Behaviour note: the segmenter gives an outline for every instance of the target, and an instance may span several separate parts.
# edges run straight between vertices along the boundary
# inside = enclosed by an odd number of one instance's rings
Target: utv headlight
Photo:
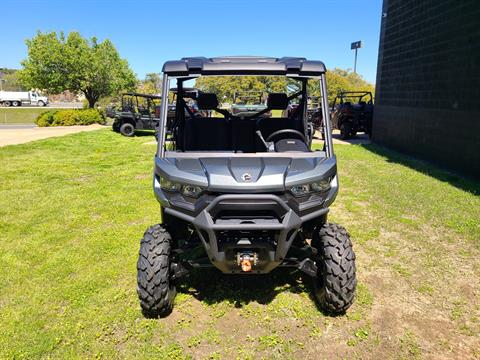
[[[182,195],[195,198],[197,197],[202,193],[204,189],[198,186],[192,185],[184,185],[180,183],[174,182],[161,177],[160,180],[160,185],[161,189],[171,192],[178,192],[182,193]]]
[[[181,184],[174,182],[171,181],[161,177],[160,180],[160,185],[161,189],[172,192],[176,192],[180,190],[181,188]]]
[[[312,183],[311,186],[312,190],[316,192],[323,192],[329,190],[331,186],[331,181],[329,177],[328,179],[324,179],[317,182]]]
[[[203,189],[201,187],[192,185],[183,185],[181,191],[184,196],[192,197],[197,198],[203,191]]]
[[[290,188],[290,192],[295,196],[302,196],[307,194],[310,193],[311,189],[310,185],[308,184],[302,184],[300,185],[295,185]]]
[[[319,181],[308,184],[305,184],[295,185],[290,188],[290,192],[295,196],[298,197],[306,195],[312,192],[323,192],[329,190],[331,186],[330,184],[332,179],[328,178]]]

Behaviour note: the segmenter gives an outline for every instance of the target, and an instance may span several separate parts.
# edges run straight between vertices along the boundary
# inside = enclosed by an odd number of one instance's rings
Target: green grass
[[[0,108],[0,125],[9,124],[33,124],[38,115],[42,113],[51,109],[47,107],[40,107],[38,108]]]
[[[479,184],[439,170],[429,165],[374,146],[336,146],[341,189],[329,218],[344,225],[351,234],[357,256],[358,289],[356,302],[345,316],[330,317],[319,311],[312,300],[310,283],[299,275],[280,271],[261,277],[226,277],[213,270],[196,272],[179,284],[174,312],[166,319],[148,320],[141,315],[136,295],[136,263],[140,239],[145,229],[159,220],[159,207],[150,188],[154,149],[153,137],[126,138],[107,130],[102,130],[0,148],[0,301],[0,358],[149,358],[172,359],[195,358],[365,358],[458,357],[474,357],[480,331],[479,267],[480,211]]]

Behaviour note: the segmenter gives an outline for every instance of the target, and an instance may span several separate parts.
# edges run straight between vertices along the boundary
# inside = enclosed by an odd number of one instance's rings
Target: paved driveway
[[[79,132],[97,130],[105,127],[98,124],[86,126],[73,126],[51,127],[37,127],[34,125],[0,125],[0,146],[20,144],[42,139],[70,134]]]
[[[333,143],[336,144],[351,144],[355,145],[362,144],[370,144],[370,140],[367,134],[361,133],[357,134],[354,138],[346,140],[341,140],[340,137],[340,131],[338,130],[333,130]],[[314,140],[313,143],[322,143],[323,145],[323,140]],[[316,131],[316,136],[320,138],[320,133]]]

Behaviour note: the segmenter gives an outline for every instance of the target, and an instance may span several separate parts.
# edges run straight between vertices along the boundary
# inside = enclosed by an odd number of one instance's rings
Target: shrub
[[[105,117],[96,109],[67,109],[65,110],[51,110],[41,114],[37,118],[35,122],[39,127],[58,126],[87,125],[96,123],[103,124],[105,123]]]
[[[45,127],[52,126],[53,122],[53,115],[58,111],[56,110],[51,110],[40,114],[35,121],[36,125],[40,127]]]

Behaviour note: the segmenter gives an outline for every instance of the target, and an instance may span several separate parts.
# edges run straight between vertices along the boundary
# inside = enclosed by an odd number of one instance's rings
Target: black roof
[[[154,99],[160,99],[162,98],[161,95],[146,94],[133,92],[125,92],[127,93],[123,93],[122,96],[135,96],[147,98]]]
[[[326,69],[323,62],[296,57],[284,57],[280,58],[266,57],[240,56],[232,57],[217,57],[213,58],[199,57],[187,57],[180,60],[168,61],[163,65],[163,72],[171,76],[208,75],[280,75],[317,76],[325,73]]]
[[[193,93],[200,92],[200,90],[196,88],[190,87],[183,87],[183,91],[186,93]],[[178,88],[174,87],[175,88],[170,88],[169,90],[175,93],[179,92],[178,91]]]
[[[349,97],[362,97],[366,95],[372,95],[371,91],[340,91],[339,93],[338,91],[337,97],[347,97],[350,95],[354,95]]]

